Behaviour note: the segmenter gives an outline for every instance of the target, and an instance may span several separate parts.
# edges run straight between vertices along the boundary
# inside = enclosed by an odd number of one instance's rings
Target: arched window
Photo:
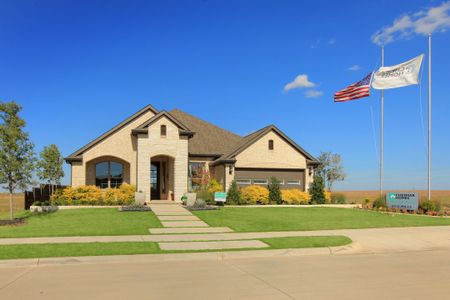
[[[109,188],[107,187],[115,188],[120,187],[123,181],[123,170],[124,168],[122,164],[114,161],[104,161],[96,164],[95,169],[96,186],[103,188]]]
[[[164,137],[167,135],[167,129],[166,125],[161,125],[160,128],[160,135]]]
[[[273,140],[269,140],[268,143],[268,149],[270,150],[274,150],[274,141]]]

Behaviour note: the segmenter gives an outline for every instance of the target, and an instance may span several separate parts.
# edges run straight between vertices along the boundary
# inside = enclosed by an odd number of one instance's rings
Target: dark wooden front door
[[[160,189],[160,162],[152,162],[151,165],[150,177],[151,193],[151,200],[158,200],[161,198]]]

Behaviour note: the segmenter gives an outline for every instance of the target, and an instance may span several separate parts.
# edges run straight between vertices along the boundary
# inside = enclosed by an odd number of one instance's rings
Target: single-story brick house
[[[138,186],[137,190],[145,193],[146,200],[159,199],[180,201],[183,194],[194,189],[199,185],[202,172],[209,172],[210,176],[216,179],[227,189],[234,179],[241,186],[252,184],[266,185],[272,176],[280,179],[282,188],[297,188],[305,191],[312,181],[314,169],[320,162],[293,141],[274,125],[270,125],[243,137],[228,131],[177,109],[170,111],[157,111],[153,106],[148,105],[102,135],[65,158],[71,166],[71,186],[94,185],[102,188],[118,186],[124,182]]]

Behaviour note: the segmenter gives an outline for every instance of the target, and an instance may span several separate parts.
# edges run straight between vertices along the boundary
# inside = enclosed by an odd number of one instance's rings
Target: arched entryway
[[[174,200],[174,186],[173,182],[174,174],[174,158],[166,155],[159,155],[151,157],[150,170],[150,194],[151,200]]]

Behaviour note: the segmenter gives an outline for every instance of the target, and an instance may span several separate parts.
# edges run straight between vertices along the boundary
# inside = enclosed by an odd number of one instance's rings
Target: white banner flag
[[[372,81],[372,88],[377,89],[386,89],[397,88],[415,84],[418,84],[418,77],[424,54],[422,54],[412,59],[397,65],[386,67],[381,67],[374,75]]]

